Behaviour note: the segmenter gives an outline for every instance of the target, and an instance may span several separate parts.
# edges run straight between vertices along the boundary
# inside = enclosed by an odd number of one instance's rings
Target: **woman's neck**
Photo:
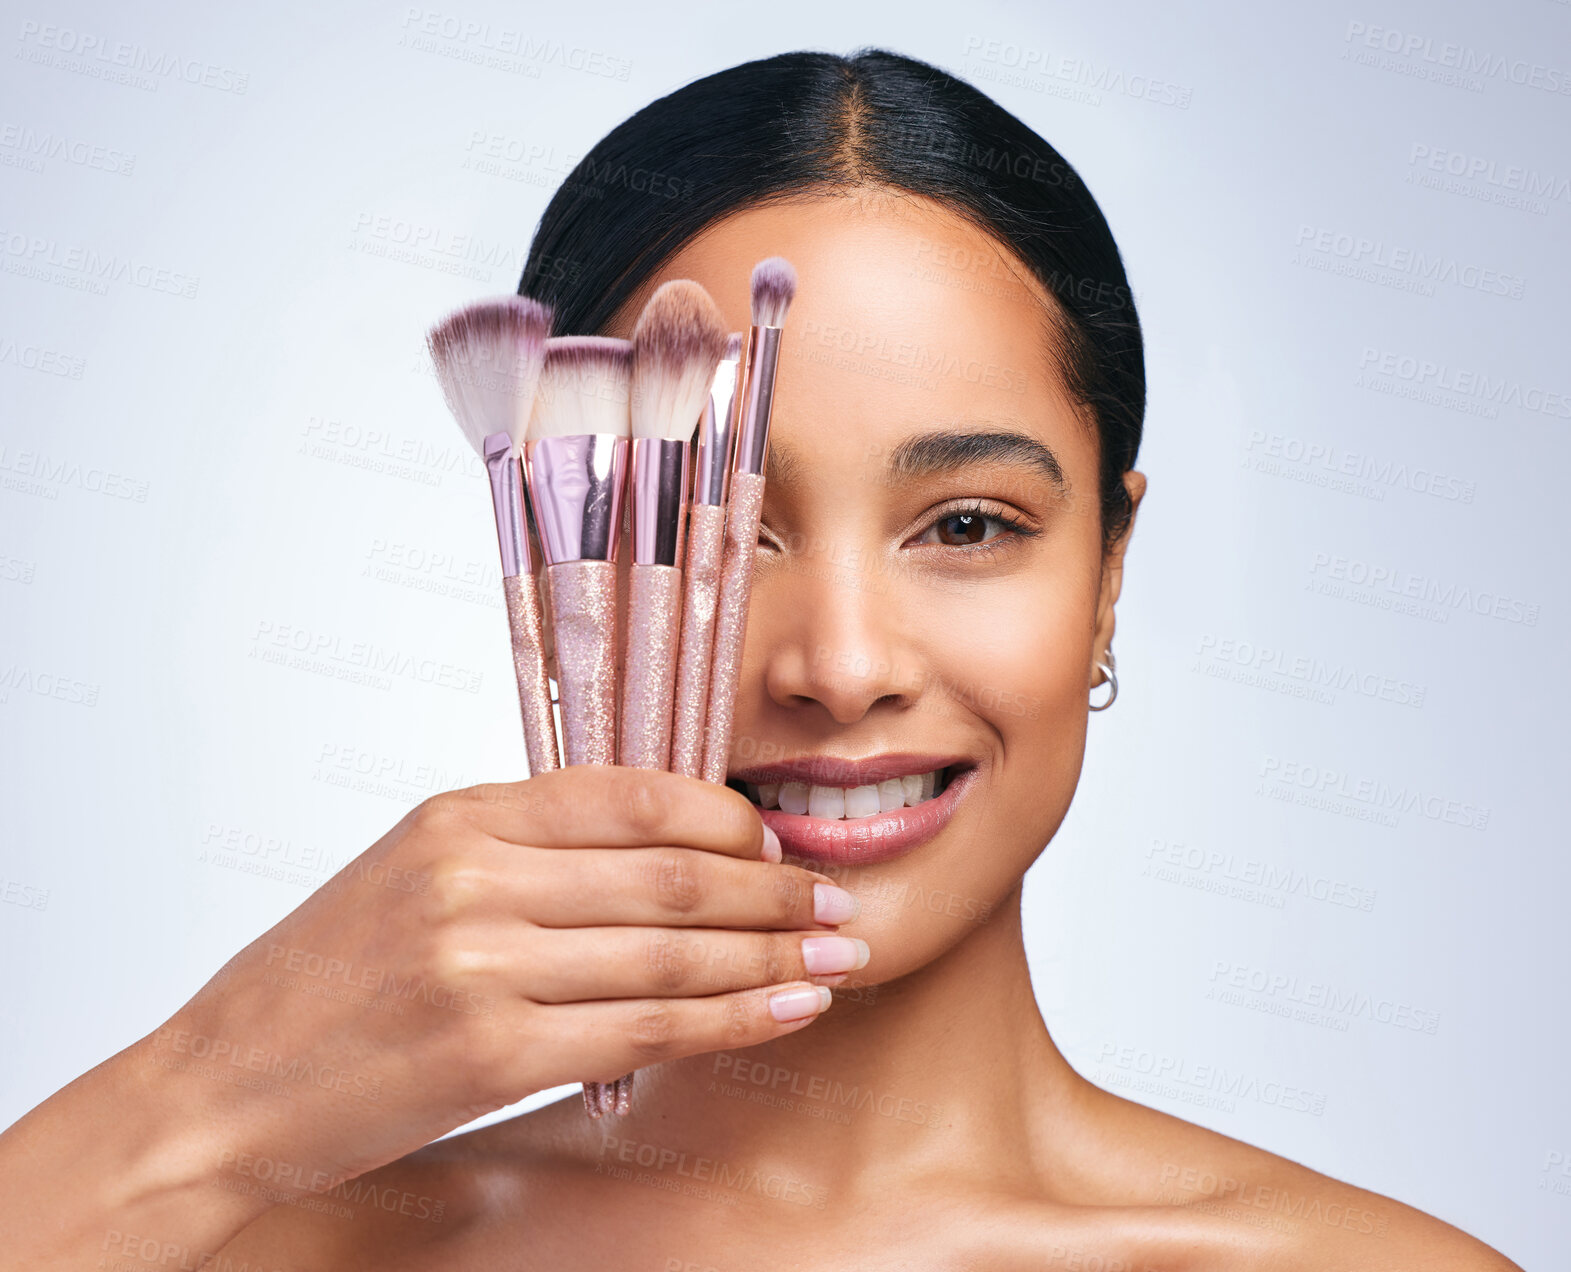
[[[718,1163],[730,1170],[764,1168],[840,1197],[941,1171],[947,1179],[1036,1180],[1045,1166],[1038,1127],[1061,1122],[1075,1111],[1089,1086],[1071,1069],[1049,1037],[1032,990],[1023,943],[1019,888],[945,955],[892,983],[846,991],[820,1019],[793,1034],[745,1050],[708,1053],[639,1070],[630,1116],[601,1120],[602,1156],[645,1165],[662,1160],[680,1173],[693,1174],[701,1162]]]

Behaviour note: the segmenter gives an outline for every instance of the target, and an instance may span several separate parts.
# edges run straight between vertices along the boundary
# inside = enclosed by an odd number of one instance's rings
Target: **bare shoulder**
[[[1109,1101],[1102,1119],[1109,1151],[1094,1183],[1121,1204],[1162,1208],[1167,1260],[1156,1267],[1223,1266],[1263,1266],[1297,1272],[1522,1272],[1517,1264],[1455,1226],[1393,1198],[1336,1179],[1274,1153],[1104,1092]],[[1177,1256],[1186,1249],[1206,1254],[1193,1264]]]
[[[568,1183],[582,1157],[567,1145],[573,1120],[561,1114],[569,1105],[582,1109],[576,1097],[473,1132],[439,1141],[405,1157],[319,1194],[272,1186],[267,1194],[277,1202],[220,1251],[233,1265],[296,1272],[413,1269],[456,1266],[453,1259],[488,1254],[500,1235],[496,1219],[505,1215],[517,1221],[549,1209],[547,1193]]]

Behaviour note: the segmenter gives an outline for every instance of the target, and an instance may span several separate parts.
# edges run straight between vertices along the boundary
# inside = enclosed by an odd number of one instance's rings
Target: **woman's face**
[[[731,772],[781,836],[788,858],[830,875],[863,898],[863,915],[846,930],[870,942],[869,982],[889,980],[924,964],[987,921],[1060,825],[1080,775],[1095,662],[1111,640],[1123,545],[1104,562],[1097,494],[1097,445],[1089,423],[1064,396],[1052,363],[1046,292],[987,235],[927,199],[873,193],[798,201],[734,215],[673,256],[607,334],[626,335],[647,291],[670,278],[693,278],[711,292],[733,331],[748,326],[750,270],[763,257],[785,256],[799,273],[779,363],[763,520],[737,707]],[[1144,480],[1131,474],[1131,496],[1138,500]]]

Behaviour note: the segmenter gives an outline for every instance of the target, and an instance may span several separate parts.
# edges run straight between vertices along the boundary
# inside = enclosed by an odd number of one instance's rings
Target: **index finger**
[[[475,825],[504,842],[547,848],[685,846],[743,859],[779,859],[779,840],[769,833],[773,851],[765,856],[766,833],[757,808],[738,792],[721,785],[662,771],[612,766],[583,765],[547,772],[522,782],[480,785],[461,792],[472,801]]]

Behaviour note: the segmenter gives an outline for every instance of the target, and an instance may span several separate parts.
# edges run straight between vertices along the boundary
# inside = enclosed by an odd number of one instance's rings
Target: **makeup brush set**
[[[778,256],[761,262],[752,273],[750,328],[730,335],[709,293],[691,280],[667,281],[651,295],[629,340],[595,336],[550,336],[550,308],[527,297],[513,296],[463,307],[432,328],[427,341],[447,405],[485,464],[490,484],[525,744],[531,775],[574,764],[613,764],[668,771],[725,782],[762,503],[773,393],[782,328],[797,286],[793,267]],[[584,1105],[591,1117],[629,1112],[632,1073],[611,1083],[585,1082]],[[623,615],[617,553],[628,549]],[[549,633],[557,690],[553,697],[546,639]]]

